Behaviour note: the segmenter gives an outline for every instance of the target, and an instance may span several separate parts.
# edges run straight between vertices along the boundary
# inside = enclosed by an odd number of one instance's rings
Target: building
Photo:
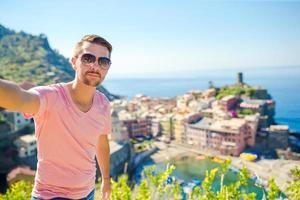
[[[238,99],[233,95],[229,95],[224,97],[219,101],[220,107],[221,105],[222,110],[227,111],[229,111],[235,109]]]
[[[177,97],[176,106],[178,109],[185,110],[187,107],[189,102],[193,100],[194,98],[195,97],[191,94],[184,94],[183,96],[179,96]]]
[[[126,109],[128,102],[125,100],[117,99],[115,100],[111,102],[110,101],[111,109],[117,112],[118,113],[121,111]]]
[[[289,127],[286,125],[271,125],[268,129],[267,127],[268,135],[269,145],[274,149],[287,149],[289,146],[289,141],[288,143],[289,135]]]
[[[178,113],[174,115],[172,119],[173,126],[172,129],[173,127],[174,138],[176,142],[180,143],[184,142],[181,140],[183,139],[184,129],[185,117],[184,113]]]
[[[151,121],[151,132],[153,137],[156,137],[160,135],[161,131],[159,120],[162,116],[161,114],[152,112],[150,112],[147,114],[147,118]]]
[[[112,110],[111,118],[112,120],[112,132],[110,136],[112,141],[125,141],[129,140],[129,137],[128,132],[126,128],[122,126],[122,121],[120,120],[119,119],[118,113],[114,110]]]
[[[198,100],[200,100],[202,97],[202,91],[198,90],[191,90],[185,93],[194,97],[193,98],[193,99]]]
[[[178,112],[173,116],[172,121],[173,127],[172,125],[173,130],[173,133],[175,141],[179,143],[183,143],[186,141],[185,128],[185,124],[193,124],[197,122],[202,118],[200,114],[198,113],[182,112]]]
[[[32,123],[33,123],[33,121],[32,119],[28,119],[24,118],[23,114],[18,112],[11,112],[7,111],[3,112],[4,117],[6,118],[7,122],[11,124],[13,132],[23,128],[28,125]]]
[[[187,143],[198,147],[204,149],[209,149],[218,151],[225,155],[230,155],[237,156],[243,151],[246,146],[253,146],[255,142],[255,135],[254,126],[250,124],[247,120],[234,118],[229,120],[219,120],[215,121],[210,118],[204,118],[197,123],[193,124],[187,124],[186,131]],[[258,121],[255,122],[258,123]]]
[[[251,95],[253,99],[263,99],[268,100],[266,99],[271,99],[271,97],[267,90],[259,86],[252,87],[254,88],[254,91],[252,95]]]
[[[37,151],[37,147],[35,135],[33,134],[28,134],[30,135],[25,135],[20,137],[14,141],[14,143],[17,147],[18,151],[18,154],[20,158],[23,158],[31,156],[36,155]]]
[[[207,139],[209,131],[209,129],[213,122],[213,119],[209,118],[203,118],[202,120],[197,123],[193,124],[186,124],[185,127],[185,133],[186,143],[192,145],[196,146],[202,149],[204,149],[208,147],[208,143]]]
[[[275,106],[275,102],[274,100],[250,99],[245,99],[244,97],[243,101],[239,105],[241,109],[250,109],[255,112],[259,113],[261,117],[267,116],[266,117],[266,121],[263,120],[263,117],[262,120],[262,124],[259,125],[260,128],[265,128],[271,125],[272,124],[274,124]]]
[[[204,99],[208,99],[212,97],[215,97],[216,95],[216,89],[214,88],[210,88],[212,89],[208,89],[202,93],[202,98]]]
[[[152,135],[151,124],[151,119],[147,118],[142,118],[144,119],[135,118],[137,119],[131,119],[123,120],[122,122],[124,127],[126,127],[128,132],[129,138],[133,138],[143,136],[147,136]]]
[[[211,105],[214,100],[215,102],[215,98],[213,97],[212,97],[208,99],[204,99],[192,100],[188,103],[188,108],[189,108],[191,112],[201,112],[201,111],[206,109],[211,108]]]
[[[242,85],[244,84],[243,79],[243,74],[244,73],[241,72],[237,73],[237,84]]]
[[[167,141],[169,141],[173,139],[174,139],[173,130],[173,121],[172,119],[173,115],[171,112],[170,114],[166,114],[162,117],[159,120],[158,118],[161,130],[161,135],[165,138],[166,138]]]
[[[256,138],[259,122],[259,118],[261,117],[257,114],[253,115],[249,115],[244,117],[244,118],[249,126],[250,128],[251,134],[250,132],[251,137],[249,137],[247,142],[249,143],[246,143],[250,146],[254,146],[256,142]]]

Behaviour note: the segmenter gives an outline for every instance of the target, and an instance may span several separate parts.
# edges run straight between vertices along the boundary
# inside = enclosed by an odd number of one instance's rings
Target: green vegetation
[[[211,81],[209,81],[208,84],[209,85],[208,88],[211,89],[215,89],[216,88],[213,82]]]
[[[20,82],[27,80],[39,85],[44,84],[51,84],[57,81],[67,81],[72,79],[72,69],[66,58],[59,54],[56,50],[52,50],[45,35],[41,34],[39,36],[35,36],[21,32],[17,33],[0,25],[0,76],[2,76],[8,80],[12,80],[16,82]]]
[[[5,193],[7,194],[1,195],[0,193],[0,200],[30,200],[31,196],[31,194],[33,186],[31,182],[24,181],[20,181],[12,185],[10,189]]]
[[[111,200],[152,200],[162,199],[166,200],[170,199],[174,200],[178,200],[182,198],[182,193],[183,189],[177,180],[170,178],[175,168],[173,165],[167,167],[165,171],[156,174],[155,166],[151,166],[145,169],[143,177],[140,184],[133,187],[128,186],[128,177],[125,175],[120,176],[117,182],[112,180],[112,189]],[[239,173],[239,177],[237,181],[228,185],[223,184],[224,177],[228,171],[231,161],[227,161],[222,164],[221,169],[216,168],[206,172],[206,176],[201,185],[194,187],[187,195],[187,199],[192,200],[220,200],[235,199],[252,200],[256,199],[256,194],[247,192],[245,188],[249,183],[250,179],[249,171],[245,168],[242,168]],[[12,185],[5,195],[0,195],[0,200],[29,200],[32,189],[32,183],[21,181]],[[287,197],[292,200],[300,199],[300,170],[296,168],[291,171],[291,172],[295,180],[288,185],[286,192]],[[278,186],[277,186],[274,178],[271,178],[263,198],[265,200],[283,199]],[[214,191],[211,189],[214,181],[218,173],[221,175],[221,186],[219,191]],[[100,199],[100,182],[96,186],[95,199]]]
[[[297,168],[291,170],[291,173],[294,179],[295,180],[291,183],[289,185],[287,188],[286,193],[290,199],[300,199],[300,170]]]
[[[238,115],[251,115],[255,114],[255,111],[251,109],[247,108],[242,108],[244,109],[238,109],[237,111]]]
[[[4,117],[3,113],[0,112],[0,124],[3,123],[7,122],[6,121],[5,117]]]
[[[119,178],[118,182],[112,181],[112,200],[131,199],[139,200],[162,199],[172,199],[176,200],[182,198],[182,193],[183,189],[176,180],[169,181],[171,175],[175,168],[174,166],[168,166],[165,171],[157,174],[155,172],[155,167],[152,166],[145,169],[143,178],[141,181],[140,185],[136,185],[131,191],[127,182],[128,180],[126,175]],[[249,172],[246,168],[242,168],[239,173],[239,179],[234,183],[227,185],[223,184],[224,177],[228,171],[231,161],[227,161],[222,164],[221,170],[216,168],[206,172],[206,175],[204,180],[200,186],[195,186],[188,194],[187,199],[194,200],[215,200],[240,199],[249,200],[256,199],[256,193],[248,193],[245,188],[250,182],[250,176]],[[279,188],[276,184],[274,178],[269,179],[269,185],[263,199],[268,199],[272,200],[277,199],[282,199]],[[218,173],[221,175],[221,189],[218,191],[212,191],[212,185]],[[294,191],[299,188],[293,183],[290,184]],[[291,199],[298,199],[290,196]]]
[[[231,95],[237,96],[240,95],[245,95],[249,97],[251,97],[255,91],[256,90],[251,87],[246,85],[241,86],[239,85],[235,85],[231,86],[225,86],[221,88],[220,89],[217,93],[216,96],[217,99],[219,100],[226,96]]]

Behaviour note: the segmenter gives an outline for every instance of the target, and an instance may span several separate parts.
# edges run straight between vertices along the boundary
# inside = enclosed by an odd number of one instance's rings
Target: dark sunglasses
[[[89,53],[85,53],[81,55],[80,59],[82,63],[88,65],[92,65],[97,61],[98,65],[103,69],[109,69],[111,64],[111,60],[109,58],[105,57],[100,57],[99,56],[98,61],[95,55]]]

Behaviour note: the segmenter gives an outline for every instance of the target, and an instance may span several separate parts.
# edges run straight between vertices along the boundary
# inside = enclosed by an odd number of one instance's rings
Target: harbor
[[[268,185],[268,181],[271,177],[275,177],[276,182],[282,191],[284,191],[288,183],[292,181],[292,178],[290,174],[290,170],[300,165],[300,161],[292,160],[268,159],[262,159],[255,161],[249,161],[242,159],[238,157],[228,156],[223,156],[212,151],[195,149],[190,147],[185,146],[175,143],[166,144],[157,140],[154,144],[155,144],[158,150],[154,153],[144,160],[144,164],[148,165],[160,163],[166,163],[173,160],[177,158],[188,157],[195,157],[195,159],[203,159],[206,157],[212,157],[214,162],[219,163],[226,159],[231,159],[231,164],[230,171],[236,172],[244,166],[248,169],[251,175],[252,180],[261,186],[265,187]],[[199,165],[199,170],[203,166]]]

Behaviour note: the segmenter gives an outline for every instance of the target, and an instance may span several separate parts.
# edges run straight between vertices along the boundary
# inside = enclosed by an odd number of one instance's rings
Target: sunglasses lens
[[[81,58],[81,62],[85,64],[91,64],[95,63],[96,59],[96,57],[94,55],[90,54],[83,54]]]
[[[110,59],[105,57],[100,57],[98,61],[98,64],[102,67],[106,69],[108,69],[110,67],[111,63]]]

